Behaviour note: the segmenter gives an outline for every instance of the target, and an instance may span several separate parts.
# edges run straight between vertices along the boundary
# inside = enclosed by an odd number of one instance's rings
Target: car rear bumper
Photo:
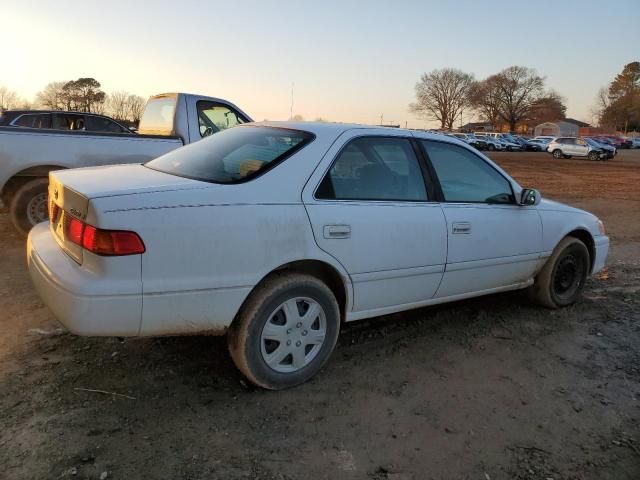
[[[47,222],[37,225],[30,231],[27,242],[27,258],[29,272],[36,289],[43,301],[60,323],[74,334],[94,336],[137,336],[140,330],[142,309],[142,292],[126,294],[120,293],[110,294],[108,282],[77,263],[62,251],[50,232]]]
[[[598,272],[604,268],[608,254],[610,240],[609,242],[609,236],[603,235],[594,238],[595,253],[595,257],[592,271],[592,275]]]

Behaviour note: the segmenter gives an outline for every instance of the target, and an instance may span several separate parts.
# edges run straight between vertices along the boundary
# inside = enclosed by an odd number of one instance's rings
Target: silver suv
[[[562,158],[581,157],[585,157],[594,160],[606,159],[607,154],[601,149],[593,146],[586,142],[586,140],[580,137],[558,137],[551,141],[547,147],[547,151],[552,154],[554,158],[558,159]]]

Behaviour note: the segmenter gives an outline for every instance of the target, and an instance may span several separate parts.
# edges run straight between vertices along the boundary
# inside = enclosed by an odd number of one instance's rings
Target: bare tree
[[[499,121],[500,93],[497,85],[496,74],[482,81],[476,83],[471,87],[469,95],[471,106],[481,117],[481,118],[495,127]]]
[[[0,111],[9,110],[18,106],[21,101],[16,93],[3,86],[0,86]]]
[[[128,101],[129,93],[122,91],[112,92],[107,98],[106,101],[106,105],[108,114],[117,120],[123,121],[128,119]]]
[[[498,113],[502,120],[509,124],[511,131],[515,131],[517,123],[527,118],[533,108],[545,94],[544,89],[544,78],[537,75],[534,70],[526,67],[518,66],[511,66],[498,73],[495,77],[496,86],[499,97],[499,106]]]
[[[469,93],[474,81],[473,76],[456,69],[442,69],[423,74],[415,86],[416,101],[408,106],[410,111],[416,115],[439,121],[441,128],[452,129],[455,121],[461,113],[470,103]]]
[[[41,107],[53,110],[61,110],[65,109],[65,95],[63,91],[63,87],[68,82],[51,82],[41,91],[36,94],[36,104]]]
[[[128,118],[132,121],[137,124],[139,123],[146,103],[146,100],[142,97],[138,95],[130,94],[127,99],[128,109]]]

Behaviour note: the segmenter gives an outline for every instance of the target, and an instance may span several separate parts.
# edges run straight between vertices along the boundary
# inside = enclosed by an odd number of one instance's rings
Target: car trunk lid
[[[82,264],[83,256],[83,249],[75,234],[74,228],[79,222],[86,223],[90,201],[95,198],[161,191],[207,188],[208,184],[152,170],[140,165],[116,165],[112,166],[53,171],[49,173],[48,202],[50,229],[60,247],[76,261]]]

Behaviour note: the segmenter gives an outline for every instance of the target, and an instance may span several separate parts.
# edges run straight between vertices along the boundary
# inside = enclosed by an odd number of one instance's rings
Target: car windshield
[[[210,137],[164,155],[145,164],[148,168],[183,177],[215,183],[240,183],[259,176],[302,148],[315,137],[307,132],[281,128],[258,126],[239,126],[217,133]]]

